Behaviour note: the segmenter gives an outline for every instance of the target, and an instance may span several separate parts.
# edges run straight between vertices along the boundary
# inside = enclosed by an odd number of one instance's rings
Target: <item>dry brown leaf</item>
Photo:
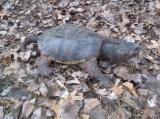
[[[44,97],[42,98],[38,98],[38,100],[37,105],[43,107],[47,107],[51,108],[53,104],[54,106],[56,103],[56,101],[48,98],[49,97]]]
[[[27,89],[29,91],[35,91],[39,89],[39,84],[35,83],[31,82],[33,83],[28,84]]]
[[[142,111],[144,112],[142,118],[143,119],[147,119],[148,117],[153,118],[154,118],[155,114],[153,110],[150,108],[146,108],[146,109]]]
[[[117,67],[113,70],[114,74],[115,74],[120,77],[123,77],[124,74],[128,74],[129,73],[129,69],[127,67],[123,66],[118,66],[120,67]]]
[[[131,99],[127,97],[123,97],[121,100],[125,102],[137,110],[139,110],[140,109],[138,105]]]
[[[111,30],[109,29],[105,29],[98,31],[98,33],[104,36],[109,37],[111,33]]]
[[[120,79],[117,79],[113,87],[108,90],[112,91],[117,95],[123,94],[121,93],[125,90],[122,89],[122,85],[120,86],[117,85],[120,83]]]
[[[23,78],[28,76],[27,75],[24,69],[21,68],[17,70],[16,69],[14,73],[15,77],[19,78]]]
[[[68,103],[64,103],[61,108],[61,117],[64,119],[77,119],[79,110],[81,108],[78,104],[69,102]]]
[[[2,59],[4,65],[7,66],[11,63],[11,54],[7,52],[3,52],[1,55],[1,59]]]
[[[84,95],[76,96],[77,91],[76,90],[74,91],[70,94],[70,96],[72,100],[73,101],[77,101],[75,100],[80,101],[84,99],[83,96]]]
[[[1,96],[6,96],[9,92],[12,87],[13,86],[11,86],[7,88],[2,91]]]
[[[60,100],[60,105],[64,104],[65,103],[71,102],[74,103],[74,101],[77,101],[75,100],[80,101],[84,99],[83,96],[84,95],[76,96],[77,91],[76,90],[74,91],[67,97]]]
[[[91,109],[95,108],[96,106],[100,105],[100,101],[98,99],[94,98],[89,98],[84,100],[84,105],[83,112],[85,113],[89,113]]]
[[[115,22],[114,15],[115,14],[113,14],[109,11],[104,11],[102,14],[102,15],[105,19],[111,23]]]
[[[90,116],[86,114],[80,114],[80,117],[83,119],[90,119]]]
[[[155,59],[153,57],[148,55],[144,55],[144,59],[145,58],[151,61]]]
[[[55,104],[51,106],[53,107],[49,108],[54,111],[56,114],[56,119],[62,119],[61,116],[61,105]]]
[[[32,113],[31,119],[41,119],[42,117],[42,107],[37,108],[39,109],[34,110],[33,115]]]
[[[10,66],[5,68],[3,73],[5,74],[3,75],[10,75],[16,72],[20,67],[18,62],[16,61],[14,61],[14,62],[10,64]]]
[[[124,86],[137,98],[138,98],[138,95],[135,90],[132,83],[128,82],[123,83]]]
[[[17,58],[21,58],[22,61],[27,61],[30,57],[32,50],[27,50],[29,51],[21,52],[19,54],[15,51],[10,51],[12,55],[13,54],[15,60],[17,60]]]
[[[156,4],[156,8],[159,9],[160,9],[160,2],[157,2]]]
[[[4,115],[4,110],[3,106],[0,106],[0,119],[3,119]]]
[[[81,71],[78,71],[74,72],[70,75],[75,79],[77,79],[77,77],[81,79],[84,78],[85,80],[88,76],[88,74]]]
[[[47,117],[51,117],[54,116],[54,112],[48,109],[47,108],[46,115]]]
[[[46,97],[48,93],[48,89],[46,85],[43,83],[41,83],[40,86],[39,91],[40,89],[41,94],[45,97]]]
[[[141,74],[137,73],[135,74],[125,74],[122,76],[124,80],[128,80],[128,82],[133,81],[136,83],[142,83]]]
[[[2,9],[1,11],[0,9],[0,17],[2,20],[3,16],[7,15],[7,11],[6,11]]]
[[[160,46],[160,44],[155,41],[156,40],[151,40],[152,44],[153,45],[147,45],[147,48],[151,49],[155,48],[159,48]]]
[[[64,83],[69,84],[81,84],[79,80],[78,79],[74,79],[74,80],[67,81]]]
[[[97,88],[96,93],[102,96],[108,95],[109,93],[110,92],[105,89],[98,89]]]
[[[21,118],[26,117],[24,118],[28,118],[32,113],[35,108],[35,104],[34,106],[35,102],[35,99],[32,99],[32,100],[24,102],[22,109],[22,111]]]

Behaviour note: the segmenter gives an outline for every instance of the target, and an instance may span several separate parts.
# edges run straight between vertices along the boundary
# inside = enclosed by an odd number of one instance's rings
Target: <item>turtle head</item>
[[[119,61],[124,61],[128,60],[133,57],[137,55],[138,55],[141,50],[141,46],[135,43],[127,42],[122,44],[121,43],[118,47],[118,50],[117,48],[115,53]]]
[[[106,59],[113,60],[111,61],[123,62],[128,60],[137,55],[141,50],[142,49],[141,46],[135,43],[127,42],[125,42],[118,45],[116,44],[106,44],[102,45],[102,54],[101,56]]]

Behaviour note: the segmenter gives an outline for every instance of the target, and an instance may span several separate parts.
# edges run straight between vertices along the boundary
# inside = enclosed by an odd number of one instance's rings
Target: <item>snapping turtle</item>
[[[28,43],[33,42],[37,42],[38,40],[38,47],[41,52],[41,55],[39,63],[39,70],[42,76],[48,76],[50,75],[52,71],[50,67],[49,67],[52,60],[58,62],[58,63],[69,64],[79,64],[79,66],[87,72],[90,76],[90,77],[100,81],[105,87],[109,87],[109,79],[106,75],[101,72],[97,65],[97,60],[98,58],[102,58],[107,60],[111,60],[119,62],[123,61],[123,62],[133,57],[137,54],[138,54],[141,49],[141,46],[135,43],[124,42],[123,40],[110,38],[105,37],[88,29],[84,27],[73,25],[62,25],[50,29],[45,31],[44,33],[38,36],[31,34],[27,35],[25,40],[21,47],[23,52],[25,49],[25,47]]]

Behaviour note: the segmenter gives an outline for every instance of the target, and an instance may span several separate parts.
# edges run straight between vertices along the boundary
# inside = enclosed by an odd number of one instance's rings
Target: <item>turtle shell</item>
[[[42,34],[39,36],[38,45],[38,46],[42,53],[49,57],[55,61],[60,63],[69,64],[76,64],[82,62],[86,62],[84,61],[89,60],[95,58],[98,54],[101,46],[102,40],[102,36],[84,27],[73,25],[62,25],[50,29],[46,31]]]

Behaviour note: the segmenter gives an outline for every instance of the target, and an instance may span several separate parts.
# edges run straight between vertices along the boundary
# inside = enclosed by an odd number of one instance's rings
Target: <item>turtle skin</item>
[[[60,63],[67,64],[76,64],[90,60],[97,56],[99,52],[101,46],[102,40],[103,37],[96,33],[84,27],[72,25],[62,25],[53,28],[46,31],[41,35],[39,36],[38,45],[38,46],[42,53],[49,57],[53,60]]]

